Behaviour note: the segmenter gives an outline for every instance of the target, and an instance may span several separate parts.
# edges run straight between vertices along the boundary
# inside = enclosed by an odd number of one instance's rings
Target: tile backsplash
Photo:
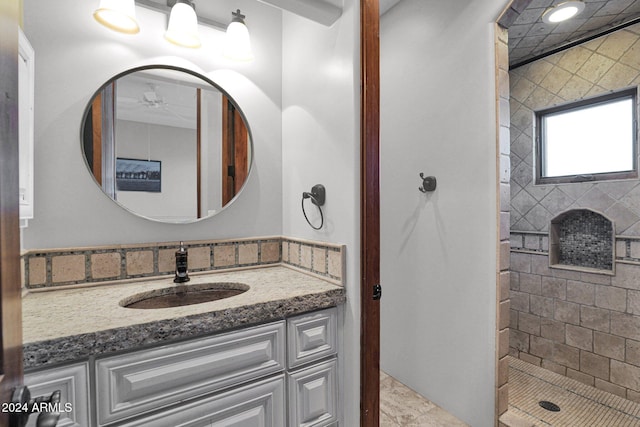
[[[24,269],[23,281],[26,288],[31,289],[149,277],[173,275],[175,270],[175,252],[179,247],[179,242],[156,243],[39,250],[30,250],[22,254]],[[344,276],[344,261],[345,249],[344,245],[274,236],[267,237],[225,240],[208,240],[183,242],[188,251],[188,272],[197,272],[285,264],[300,270],[321,276],[338,284],[343,284]]]

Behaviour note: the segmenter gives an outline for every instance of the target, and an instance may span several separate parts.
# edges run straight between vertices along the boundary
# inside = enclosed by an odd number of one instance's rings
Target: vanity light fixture
[[[178,0],[172,8],[170,13],[168,27],[165,33],[165,38],[172,43],[180,46],[192,48],[199,48],[201,44],[197,29],[198,25],[198,20],[193,3],[189,0]]]
[[[98,8],[93,15],[96,20],[103,25],[113,30],[128,34],[134,34],[139,32],[140,28],[136,19],[135,12],[135,4],[134,0],[101,0]]]
[[[223,50],[223,54],[226,58],[238,61],[252,61],[254,57],[251,47],[250,35],[247,27],[244,21],[245,15],[241,15],[240,8],[236,12],[232,12],[232,20],[226,31]]]
[[[585,6],[583,1],[572,0],[570,1],[562,2],[548,9],[543,13],[542,18],[543,22],[550,24],[555,24],[572,18],[580,13],[584,10]]]

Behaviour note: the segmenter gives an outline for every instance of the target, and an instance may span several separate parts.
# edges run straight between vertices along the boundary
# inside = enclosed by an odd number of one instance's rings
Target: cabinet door
[[[205,338],[96,360],[97,406],[98,422],[100,426],[149,412],[179,402],[283,371],[285,367],[285,325],[283,321]]]
[[[289,369],[300,367],[300,366],[337,353],[337,307],[328,309],[309,314],[305,314],[288,319],[287,331],[288,345],[288,365]]]
[[[284,374],[280,375],[207,398],[181,405],[173,409],[127,423],[118,425],[120,427],[254,427],[285,427]]]
[[[56,390],[61,390],[61,415],[56,427],[84,427],[89,426],[89,401],[88,368],[87,363],[74,365],[25,374],[24,381],[29,388],[32,397],[49,396]],[[38,414],[32,414],[29,419],[28,427],[35,427]]]
[[[288,404],[289,422],[289,427],[322,427],[332,425],[337,422],[338,395],[337,380],[337,362],[335,358],[326,362],[311,366],[289,374],[288,385],[288,394],[289,400]]]

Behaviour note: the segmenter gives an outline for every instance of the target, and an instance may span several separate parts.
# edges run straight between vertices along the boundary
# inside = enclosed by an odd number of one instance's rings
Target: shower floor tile
[[[383,427],[463,427],[468,426],[456,418],[384,372],[380,370],[380,426]]]
[[[509,358],[509,411],[501,417],[501,423],[511,427],[551,426],[558,427],[640,427],[640,404],[628,400],[512,357]],[[540,407],[539,402],[544,400],[552,402],[560,407],[560,412],[551,412]]]

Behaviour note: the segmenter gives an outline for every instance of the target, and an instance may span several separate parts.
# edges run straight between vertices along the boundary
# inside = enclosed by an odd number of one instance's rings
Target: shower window
[[[536,184],[560,183],[633,178],[637,178],[637,89],[633,88],[536,112]]]

